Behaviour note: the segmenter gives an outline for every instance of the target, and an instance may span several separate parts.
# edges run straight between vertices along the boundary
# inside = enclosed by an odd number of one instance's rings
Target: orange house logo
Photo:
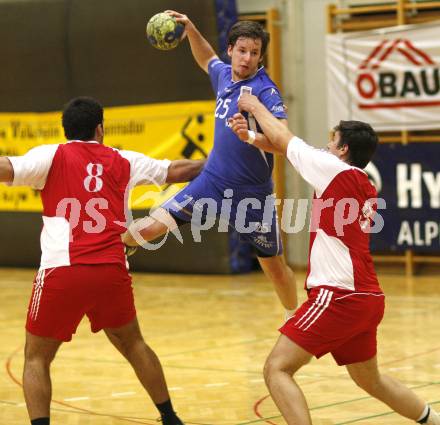
[[[356,88],[360,100],[358,105],[359,109],[378,109],[414,107],[424,107],[440,105],[440,69],[431,56],[413,44],[410,40],[400,38],[393,40],[386,39],[380,42],[361,63],[358,68],[358,74],[356,80]],[[400,55],[400,60],[397,65],[392,68],[386,64],[395,55]]]

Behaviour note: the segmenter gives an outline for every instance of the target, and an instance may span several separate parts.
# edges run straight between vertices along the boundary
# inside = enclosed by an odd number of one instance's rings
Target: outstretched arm
[[[308,183],[310,183],[315,190],[319,198],[336,175],[345,170],[350,169],[350,165],[346,163],[328,151],[321,149],[317,149],[309,145],[299,138],[294,136],[290,131],[273,116],[255,96],[246,94],[241,96],[238,103],[239,108],[253,114],[270,142],[276,149],[282,152],[293,166]]]
[[[202,170],[206,160],[195,160],[183,159],[181,160],[176,160],[172,161],[168,169],[168,175],[167,173],[166,183],[173,183],[186,182],[191,180],[198,176]]]
[[[260,133],[255,133],[255,139],[252,139],[249,134],[248,122],[245,118],[241,113],[237,113],[229,120],[232,130],[242,142],[249,143],[258,148],[270,153],[283,154],[284,152],[280,150],[270,142],[264,134]],[[285,126],[287,127],[287,120],[283,119],[276,119],[279,121]]]
[[[13,182],[14,176],[14,171],[12,165],[10,161],[7,157],[0,157],[0,182],[11,183]]]
[[[165,12],[177,19],[175,20],[185,26],[185,33],[188,38],[193,56],[199,66],[206,72],[208,72],[208,65],[211,60],[217,56],[211,45],[207,41],[198,30],[189,18],[185,15],[175,11],[169,10]]]
[[[280,122],[280,120],[273,116],[259,100],[256,96],[247,94],[241,95],[238,103],[239,109],[249,112],[256,118],[266,137],[275,150],[275,151],[283,154],[287,154],[287,147],[290,141],[293,137],[293,135],[284,123]]]

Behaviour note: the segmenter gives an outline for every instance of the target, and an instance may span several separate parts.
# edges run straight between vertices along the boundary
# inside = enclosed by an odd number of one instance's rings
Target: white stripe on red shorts
[[[312,305],[303,316],[300,317],[295,324],[296,327],[298,324],[298,329],[302,329],[304,331],[310,328],[310,327],[323,313],[328,307],[333,296],[333,292],[325,288],[321,288],[317,298]]]

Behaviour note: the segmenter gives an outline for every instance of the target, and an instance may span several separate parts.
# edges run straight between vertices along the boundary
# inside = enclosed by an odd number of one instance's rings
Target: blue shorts
[[[258,256],[269,257],[282,255],[282,245],[274,197],[271,184],[233,187],[228,187],[225,183],[206,172],[203,172],[172,198],[165,202],[162,207],[179,219],[188,222],[203,229],[211,228],[214,224],[214,220],[219,217],[218,232],[226,232],[230,226],[239,233],[240,239],[248,242],[256,248]]]

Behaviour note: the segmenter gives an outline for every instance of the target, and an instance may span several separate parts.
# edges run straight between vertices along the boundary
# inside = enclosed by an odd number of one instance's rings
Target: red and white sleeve
[[[130,187],[134,187],[140,185],[147,185],[152,184],[161,185],[165,184],[168,173],[168,169],[171,161],[167,160],[158,160],[137,152],[124,150],[126,151],[120,151],[121,156],[122,156],[130,162]]]
[[[317,197],[320,197],[330,183],[339,173],[352,167],[335,156],[326,150],[314,148],[306,143],[301,139],[297,137],[293,137],[289,143],[287,150],[287,157],[289,161],[304,179],[315,189]]]
[[[7,184],[11,186],[29,186],[40,191],[44,188],[49,171],[54,157],[59,145],[55,144],[56,145],[44,145],[36,147],[30,150],[24,156],[8,157],[14,170],[14,182]]]

